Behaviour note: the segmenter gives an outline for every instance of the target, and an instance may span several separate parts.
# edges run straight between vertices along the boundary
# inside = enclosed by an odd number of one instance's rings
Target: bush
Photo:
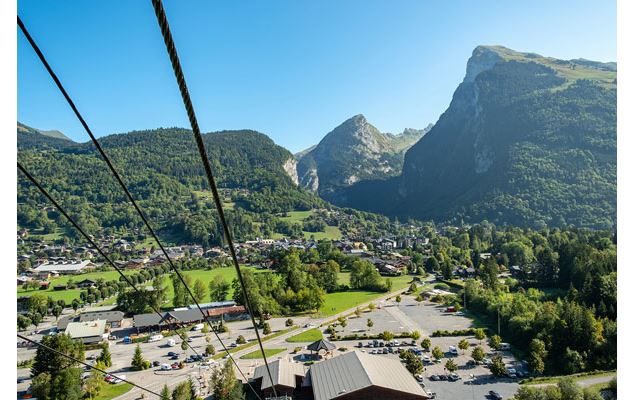
[[[302,349],[302,347],[295,347],[293,351],[293,353],[297,353],[301,351]]]
[[[290,318],[285,321],[285,325],[286,327],[290,327],[293,326],[294,322],[291,318]]]
[[[450,287],[448,284],[444,283],[438,283],[433,285],[434,288],[437,289],[449,291]]]
[[[337,349],[339,350],[337,351],[344,352],[348,350],[346,347],[341,347]]]
[[[246,342],[246,340],[243,335],[239,335],[236,340],[236,343],[239,344],[245,344]]]
[[[469,328],[467,329],[450,331],[444,330],[437,330],[433,332],[432,336],[435,337],[441,337],[462,336],[470,336],[474,335],[476,330],[473,328]]]
[[[144,360],[142,365],[142,369],[149,369],[151,366],[151,362],[148,360]]]

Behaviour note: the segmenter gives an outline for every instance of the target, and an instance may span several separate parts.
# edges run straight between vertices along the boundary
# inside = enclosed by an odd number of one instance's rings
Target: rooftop
[[[296,376],[300,376],[304,377],[306,374],[306,370],[303,364],[290,361],[286,359],[279,359],[269,363],[272,377],[274,381],[274,386],[280,385],[292,388],[296,386]],[[255,369],[253,379],[257,379],[262,378],[261,388],[259,389],[263,390],[272,386],[265,365],[261,365]]]
[[[329,400],[337,397],[345,393],[351,393],[372,386],[376,386],[399,392],[407,393],[412,396],[420,395],[423,400],[428,397],[415,379],[399,361],[383,357],[374,356],[356,351],[351,351],[316,364],[312,365],[309,372],[312,383],[314,400]]]
[[[80,322],[70,322],[66,328],[65,333],[70,335],[73,339],[82,338],[96,336],[100,336],[104,334],[106,327],[107,320],[94,320],[96,321]]]

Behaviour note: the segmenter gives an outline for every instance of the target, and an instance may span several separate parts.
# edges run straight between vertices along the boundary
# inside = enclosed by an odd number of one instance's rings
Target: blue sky
[[[499,44],[518,50],[562,58],[584,58],[602,61],[616,61],[616,3],[611,1],[387,1],[365,0],[305,2],[301,1],[166,1],[165,6],[202,130],[206,132],[225,129],[254,128],[294,152],[316,143],[327,133],[349,117],[361,113],[382,132],[401,132],[405,127],[420,128],[435,122],[450,102],[454,90],[463,77],[467,59],[478,44]],[[20,0],[17,10],[97,136],[139,129],[173,126],[189,127],[156,22],[150,1],[48,1]],[[19,31],[18,36],[18,120],[39,129],[58,129],[79,142],[88,138]]]

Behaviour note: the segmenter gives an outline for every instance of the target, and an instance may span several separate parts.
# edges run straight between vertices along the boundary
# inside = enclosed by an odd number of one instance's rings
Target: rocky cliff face
[[[580,60],[560,60],[529,53],[521,53],[499,46],[478,46],[467,63],[465,78],[455,91],[451,104],[431,130],[406,152],[402,173],[399,177],[383,182],[361,182],[342,192],[336,200],[338,204],[372,210],[393,215],[445,220],[454,218],[475,221],[486,219],[494,222],[537,226],[574,224],[579,226],[610,227],[615,219],[616,123],[615,119],[616,65]]]
[[[356,115],[343,123],[330,132],[313,149],[298,154],[298,176],[301,185],[327,198],[337,192],[340,188],[349,186],[361,180],[387,177],[399,174],[403,160],[404,151],[425,134],[425,130],[408,129],[399,135],[385,134],[369,123],[363,115]]]

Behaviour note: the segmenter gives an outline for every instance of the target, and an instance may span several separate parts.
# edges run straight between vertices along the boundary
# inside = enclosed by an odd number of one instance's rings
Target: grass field
[[[337,240],[341,238],[342,234],[338,227],[334,226],[326,226],[325,231],[323,232],[311,232],[303,231],[303,234],[306,239],[313,237],[317,240],[326,239]],[[288,212],[286,217],[280,217],[281,220],[291,223],[300,223],[307,218],[314,214],[314,210],[308,211],[296,211]],[[274,239],[280,239],[284,236],[276,232],[272,237]]]
[[[86,279],[96,280],[101,278],[106,281],[113,280],[118,280],[120,275],[117,271],[113,270],[108,271],[94,272],[90,272],[78,275],[66,275],[51,279],[51,283],[49,289],[45,290],[34,289],[28,290],[23,290],[21,286],[17,286],[17,297],[27,296],[28,297],[36,293],[44,294],[46,296],[51,296],[55,301],[59,300],[63,300],[69,305],[75,298],[79,299],[79,295],[82,289],[74,289],[59,291],[52,290],[54,286],[67,283],[69,279],[73,279],[76,282]],[[133,273],[125,271],[125,274]]]
[[[295,211],[287,212],[287,216],[282,217],[278,217],[282,220],[291,223],[300,223],[305,219],[311,216],[315,212],[312,210],[308,210],[310,211]]]
[[[534,385],[552,383],[557,383],[561,379],[567,377],[572,378],[573,381],[577,381],[586,379],[591,378],[595,378],[607,376],[612,376],[616,375],[616,371],[601,371],[597,372],[593,372],[575,374],[573,375],[561,376],[541,377],[533,379],[527,379],[522,381],[521,384],[526,385]],[[607,385],[606,383],[600,385]]]
[[[258,359],[262,358],[262,354],[260,350],[256,350],[256,351],[251,352],[244,355],[239,358],[241,359]],[[287,350],[286,348],[270,348],[268,349],[266,348],[264,349],[266,357],[270,357],[276,354],[278,354]]]
[[[354,290],[349,290],[351,291],[330,293],[326,295],[324,304],[319,311],[320,316],[330,316],[364,303],[371,301],[386,294],[383,292],[377,292]],[[404,275],[405,276],[389,277],[393,284],[392,289],[393,291],[406,288],[412,280],[412,276]],[[339,282],[345,284],[350,283],[350,273],[342,271],[339,275]]]
[[[108,400],[113,399],[126,393],[134,387],[131,384],[124,382],[117,384],[107,384],[103,385],[101,390],[99,394],[95,398],[95,400]]]
[[[323,334],[319,329],[315,328],[309,330],[290,337],[285,340],[288,342],[294,343],[299,342],[314,342],[323,338]]]

